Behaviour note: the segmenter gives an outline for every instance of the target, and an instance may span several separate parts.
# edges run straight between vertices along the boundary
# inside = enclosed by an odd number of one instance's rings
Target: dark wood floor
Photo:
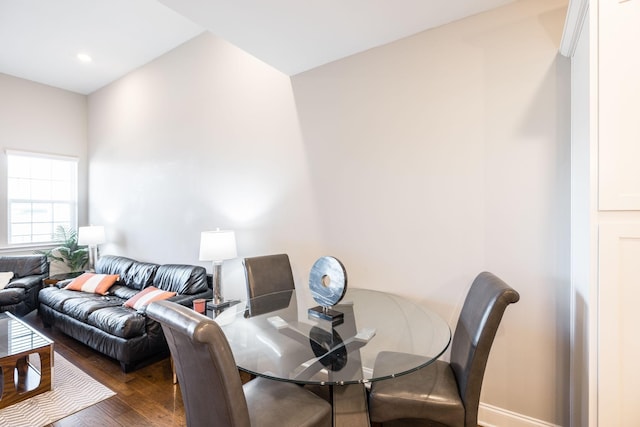
[[[172,382],[172,373],[169,358],[153,362],[130,373],[123,373],[118,362],[103,355],[66,336],[54,328],[44,328],[36,310],[22,319],[55,341],[54,350],[76,366],[117,393],[112,397],[52,424],[48,427],[92,427],[96,426],[113,427],[124,426],[128,427],[143,426],[186,426],[183,403],[181,397],[179,385]]]
[[[97,352],[53,328],[44,328],[36,310],[22,319],[54,341],[54,350],[76,366],[114,391],[116,395],[47,426],[48,427],[103,427],[186,426],[185,414],[179,384],[173,384],[170,361],[168,357],[148,364],[127,374],[123,373],[118,362]],[[251,379],[248,374],[242,373],[241,378],[243,383]],[[380,424],[371,424],[376,427]]]

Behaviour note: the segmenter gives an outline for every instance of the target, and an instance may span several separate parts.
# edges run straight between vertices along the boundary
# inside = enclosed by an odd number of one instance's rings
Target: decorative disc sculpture
[[[340,324],[343,320],[343,313],[330,308],[335,305],[344,297],[347,287],[347,276],[346,271],[343,265],[337,258],[326,256],[318,259],[311,268],[309,284],[312,296],[319,305],[308,310],[308,314],[313,317],[333,322],[333,324]]]

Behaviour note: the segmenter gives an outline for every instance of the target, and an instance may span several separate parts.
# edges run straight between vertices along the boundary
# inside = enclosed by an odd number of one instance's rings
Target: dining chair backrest
[[[519,300],[519,294],[498,277],[488,272],[483,272],[476,277],[465,299],[454,334],[452,342],[450,364],[455,375],[461,397],[465,408],[465,425],[473,425],[476,421],[482,383],[487,362],[491,347],[499,325],[507,306]]]
[[[177,303],[166,301],[158,301],[150,304],[145,314],[161,324],[170,350],[180,386],[188,426],[196,426],[200,427],[213,426],[250,427],[250,416],[242,384],[229,343],[220,327],[213,320]]]
[[[293,290],[295,286],[289,258],[287,254],[276,254],[263,256],[244,258],[244,265],[247,284],[247,293],[249,299],[279,291]]]

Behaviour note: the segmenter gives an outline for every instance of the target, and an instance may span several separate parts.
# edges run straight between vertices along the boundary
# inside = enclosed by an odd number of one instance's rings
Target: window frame
[[[79,158],[74,156],[69,156],[56,154],[10,149],[5,150],[6,160],[6,170],[5,174],[6,184],[5,211],[7,216],[6,223],[6,239],[5,243],[7,248],[32,247],[44,247],[58,243],[54,238],[56,223],[52,206],[51,216],[48,221],[40,223],[51,224],[52,232],[50,240],[33,240],[33,226],[34,222],[33,217],[29,223],[31,228],[29,242],[12,242],[12,205],[19,202],[30,203],[37,203],[64,204],[69,207],[69,228],[73,229],[77,229],[78,225],[79,205]],[[32,197],[25,199],[10,198],[10,194],[11,180],[16,177],[10,175],[12,156],[19,157],[35,158],[40,160],[59,161],[63,161],[71,163],[70,171],[71,175],[69,180],[71,197],[70,199],[54,199],[51,194],[48,198],[39,199]],[[55,182],[49,176],[48,182]],[[29,177],[28,180],[33,180],[33,177]]]

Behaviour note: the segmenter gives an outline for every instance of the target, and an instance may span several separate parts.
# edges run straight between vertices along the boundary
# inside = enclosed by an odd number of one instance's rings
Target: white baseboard
[[[487,427],[562,427],[553,424],[520,414],[490,405],[482,403],[479,404],[478,422],[480,426]]]

